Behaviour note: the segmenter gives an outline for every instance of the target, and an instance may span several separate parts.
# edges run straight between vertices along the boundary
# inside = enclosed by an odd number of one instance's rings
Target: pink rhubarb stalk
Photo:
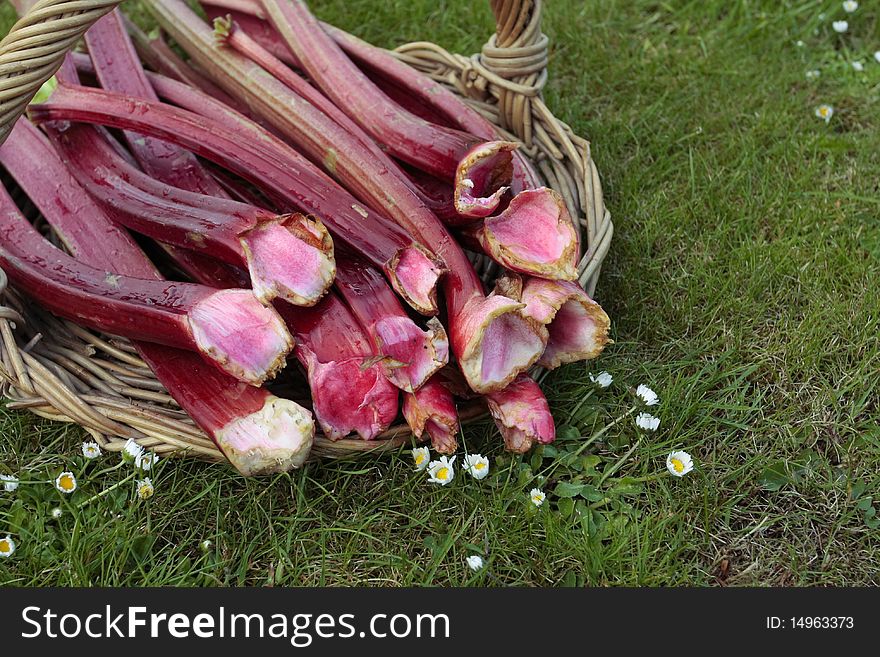
[[[399,392],[384,375],[369,339],[357,320],[332,291],[315,308],[278,308],[297,338],[296,357],[306,370],[312,395],[314,413],[324,433],[332,440],[338,440],[354,432],[367,441],[373,439],[388,428],[397,415]]]
[[[76,260],[45,240],[17,210],[10,197],[4,192],[0,222],[0,262],[11,280],[21,289],[54,313],[100,331],[140,340],[196,351],[228,373],[245,382],[258,386],[284,366],[285,356],[293,346],[291,337],[276,312],[261,305],[248,290],[217,290],[201,285],[138,279],[89,266]]]
[[[433,449],[442,454],[453,454],[458,447],[457,438],[459,430],[458,416],[452,395],[439,378],[433,377],[414,393],[404,393],[402,411],[409,426],[417,438],[430,437]]]
[[[503,390],[485,395],[490,413],[501,433],[507,450],[517,453],[526,453],[535,443],[546,444],[555,441],[555,426],[546,398],[537,383],[527,375],[522,374],[512,384]]]
[[[371,158],[357,139],[341,130],[329,117],[300,98],[291,98],[292,91],[270,76],[266,76],[255,63],[233,52],[215,47],[212,31],[180,0],[145,0],[146,5],[162,26],[214,80],[232,94],[247,100],[248,104],[314,160],[319,162],[367,205],[381,210],[411,234],[432,247],[445,264],[448,272],[444,285],[451,347],[472,388],[481,393],[502,388],[537,361],[544,346],[539,326],[520,312],[522,305],[512,300],[485,296],[479,278],[462,250],[440,221],[428,210],[409,185]]]
[[[429,319],[427,330],[422,330],[408,315],[380,273],[360,258],[344,254],[339,257],[336,279],[336,287],[352,312],[373,340],[377,354],[384,356],[381,364],[389,380],[399,388],[407,392],[418,390],[431,376],[448,362],[449,345],[445,330],[436,318]]]
[[[65,131],[56,133],[55,141],[67,165],[82,185],[92,196],[116,211],[115,218],[128,228],[165,243],[195,250],[248,270],[255,295],[264,304],[278,297],[296,305],[314,306],[332,284],[335,271],[332,241],[321,223],[297,213],[278,216],[268,211],[224,198],[210,197],[168,186],[146,175],[126,162],[89,126],[73,125]]]
[[[175,143],[219,164],[258,185],[290,206],[322,218],[331,233],[382,269],[396,290],[416,309],[426,314],[436,313],[436,283],[441,271],[430,252],[415,241],[402,229],[365,208],[291,148],[246,119],[230,110],[248,129],[239,132],[232,127],[182,109],[98,90],[60,84],[47,102],[29,107],[29,115],[38,123],[60,120],[94,123],[136,131]],[[256,133],[263,135],[261,141],[251,137]],[[242,140],[242,132],[250,137]]]
[[[280,34],[309,76],[336,105],[344,111],[394,156],[418,168],[453,184],[455,207],[461,215],[484,218],[495,210],[512,177],[511,153],[516,147],[515,143],[495,140],[485,141],[466,133],[431,124],[398,106],[371,82],[349,59],[325,32],[303,2],[296,0],[261,0],[268,19]]]

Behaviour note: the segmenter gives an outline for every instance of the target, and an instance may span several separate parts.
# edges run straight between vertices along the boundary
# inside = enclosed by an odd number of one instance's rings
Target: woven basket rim
[[[162,455],[191,456],[210,461],[225,461],[221,453],[163,390],[127,340],[101,335],[50,315],[8,288],[5,274],[0,269],[0,393],[10,399],[7,408],[29,411],[47,419],[79,424],[107,451],[120,451],[129,438]],[[402,45],[390,53],[444,85],[495,124],[501,137],[518,142],[546,184],[560,193],[581,230],[583,256],[579,264],[580,281],[591,296],[614,230],[603,200],[598,172],[591,157],[589,142],[575,134],[568,125],[556,119],[540,98],[540,89],[546,81],[546,70],[508,79],[486,67],[505,50],[497,46],[499,35],[493,35],[485,49],[491,54],[486,62],[478,55],[470,57],[452,54],[432,42],[416,42]],[[372,442],[349,438],[333,442],[318,434],[309,459],[340,458],[396,449],[412,441],[411,430],[403,423],[395,425]],[[458,406],[463,423],[485,414],[485,406],[477,401]],[[498,266],[479,255],[476,262],[483,281],[491,285]],[[525,48],[528,67],[541,48]],[[526,128],[521,119],[523,111],[531,114]],[[546,49],[546,37],[539,32],[537,40]],[[540,15],[540,1],[531,8]],[[538,20],[534,14],[526,14],[528,20]]]

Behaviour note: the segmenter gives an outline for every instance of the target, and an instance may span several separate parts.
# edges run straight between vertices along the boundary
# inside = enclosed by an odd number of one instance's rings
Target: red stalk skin
[[[313,400],[314,413],[325,435],[331,440],[338,440],[355,431],[364,441],[373,439],[388,428],[397,416],[399,392],[384,375],[369,339],[357,320],[337,296],[331,292],[315,308],[278,307],[297,339],[296,356],[306,370]]]
[[[436,282],[442,270],[428,250],[416,242],[400,227],[366,209],[295,151],[231,110],[228,115],[247,127],[239,131],[188,111],[162,104],[139,100],[110,92],[59,84],[48,102],[29,106],[30,117],[38,123],[61,120],[99,124],[137,131],[175,143],[219,164],[284,200],[285,204],[322,218],[332,234],[382,268],[396,290],[417,310],[425,314],[436,314]],[[242,132],[251,138],[242,140]],[[252,138],[260,133],[262,140]]]
[[[247,383],[259,385],[282,367],[287,353],[293,348],[291,338],[277,314],[261,306],[258,312],[252,303],[257,301],[248,291],[218,291],[206,286],[135,278],[109,272],[79,262],[44,239],[18,211],[12,200],[4,190],[0,220],[0,262],[12,281],[53,313],[97,330],[138,340],[157,343],[198,352],[228,373]]]
[[[503,390],[485,395],[490,413],[502,435],[507,450],[516,453],[526,453],[536,442],[542,444],[552,443],[555,439],[555,424],[546,398],[537,383],[526,374],[521,374],[516,380]]]
[[[292,401],[279,399],[266,390],[241,382],[210,364],[197,354],[152,343],[134,341],[134,346],[169,394],[209,437],[237,470],[245,476],[282,472],[302,465],[310,450],[314,435],[314,424],[309,412]],[[125,230],[118,227],[77,184],[60,160],[46,137],[26,119],[20,119],[0,149],[0,160],[39,209],[69,251],[79,260],[89,265],[110,267],[120,273],[140,278],[162,280],[157,270]],[[77,82],[76,72],[69,55],[57,74],[59,78]]]
[[[302,1],[296,0],[260,0],[270,23],[275,27],[315,84],[392,155],[426,172],[453,183],[455,207],[464,216],[479,217],[487,216],[495,210],[512,177],[511,151],[516,148],[515,143],[495,140],[487,142],[466,133],[434,125],[408,112],[394,103],[353,64],[339,47],[324,31]]]
[[[432,377],[420,389],[413,393],[404,393],[402,411],[409,426],[417,438],[423,439],[429,436],[433,447],[440,454],[453,454],[457,448],[457,435],[459,431],[458,415],[452,395],[437,377]]]
[[[358,321],[366,330],[374,345],[375,353],[384,357],[380,363],[387,378],[396,386],[407,393],[417,390],[437,371],[448,363],[449,344],[445,329],[435,317],[428,321],[428,330],[423,330],[410,318],[380,273],[363,260],[351,254],[342,254],[337,262],[336,288]]]
[[[158,100],[147,80],[133,45],[127,34],[120,10],[115,9],[99,19],[86,33],[85,40],[99,81],[103,88],[154,101]],[[147,173],[154,177],[182,188],[213,196],[224,195],[222,188],[201,167],[192,155],[163,141],[126,131],[126,139],[134,156]]]
[[[260,75],[255,64],[231,52],[214,47],[212,32],[186,4],[176,0],[145,0],[148,8],[164,29],[228,91],[247,99],[248,103],[314,159],[321,162],[349,189],[369,206],[381,209],[407,231],[433,247],[446,266],[445,292],[451,345],[472,389],[481,393],[501,389],[538,359],[544,347],[538,326],[520,313],[521,305],[511,300],[485,297],[480,280],[464,253],[444,226],[424,205],[408,185],[371,160],[353,137],[342,133],[328,117],[305,102],[292,99],[290,90],[276,80]],[[489,367],[484,371],[484,351],[491,353]],[[286,102],[272,102],[272,97],[290,99]],[[325,157],[330,153],[336,156],[331,160]]]
[[[124,161],[91,126],[73,125],[64,131],[55,133],[55,143],[64,160],[79,182],[90,194],[115,212],[114,219],[126,227],[164,243],[202,252],[232,265],[245,267],[250,273],[255,295],[265,305],[278,296],[295,305],[314,305],[330,287],[335,273],[332,241],[321,223],[297,214],[277,216],[270,212],[224,198],[209,197],[169,186],[155,180]]]

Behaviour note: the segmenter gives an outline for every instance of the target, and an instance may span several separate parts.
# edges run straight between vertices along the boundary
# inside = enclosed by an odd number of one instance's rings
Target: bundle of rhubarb
[[[161,385],[239,471],[246,475],[289,470],[306,460],[317,429],[332,441],[348,437],[376,440],[402,415],[413,434],[444,454],[456,451],[461,402],[487,407],[510,451],[522,452],[556,437],[547,401],[528,371],[596,357],[608,341],[609,318],[578,283],[579,233],[560,194],[545,186],[515,143],[499,139],[494,126],[455,95],[387,53],[319,21],[300,0],[207,0],[204,18],[181,0],[143,0],[164,33],[148,37],[115,9],[87,31],[81,51],[68,55],[48,92],[21,117],[0,151],[7,189],[0,190],[0,264],[17,291],[52,313],[102,333],[128,338]],[[284,397],[277,380],[303,376],[311,400],[302,404]],[[487,290],[472,262],[493,260],[501,273]],[[23,195],[52,229],[47,237],[24,216]]]

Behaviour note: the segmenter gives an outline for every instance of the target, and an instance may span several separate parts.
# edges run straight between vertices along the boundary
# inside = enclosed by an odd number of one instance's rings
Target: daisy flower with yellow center
[[[97,442],[91,441],[83,442],[82,447],[82,453],[85,458],[91,460],[100,457],[102,453],[101,449]]]
[[[19,480],[15,477],[11,475],[0,474],[0,482],[2,482],[4,490],[7,492],[13,492],[18,488],[19,484]]]
[[[446,485],[454,479],[455,471],[453,466],[456,456],[449,458],[445,456],[441,456],[439,460],[431,462],[428,466],[427,470],[429,477],[429,482],[442,485]]]
[[[470,454],[465,457],[463,469],[476,479],[483,479],[489,474],[489,459],[481,454]]]
[[[692,471],[694,466],[692,458],[686,451],[676,451],[669,454],[666,461],[667,468],[672,475],[678,477],[682,477]]]
[[[428,447],[423,447],[410,450],[415,464],[415,470],[418,471],[424,470],[428,466],[430,459],[430,453]]]
[[[822,104],[817,107],[815,111],[815,115],[826,122],[826,124],[829,123],[834,113],[833,107],[827,104]]]
[[[842,3],[842,7],[846,13],[853,13],[859,8],[859,3],[855,0],[846,0]]]
[[[532,504],[536,507],[540,507],[544,502],[546,498],[545,493],[541,489],[537,488],[532,488],[529,494],[529,498]]]
[[[55,488],[64,494],[71,494],[77,489],[77,481],[73,473],[68,471],[65,471],[58,475],[58,476],[55,480]]]
[[[137,481],[137,493],[140,499],[145,500],[153,496],[155,490],[150,478],[145,478],[145,479]]]
[[[10,535],[6,535],[6,536],[0,539],[0,557],[9,557],[15,552],[16,546],[14,541]]]

